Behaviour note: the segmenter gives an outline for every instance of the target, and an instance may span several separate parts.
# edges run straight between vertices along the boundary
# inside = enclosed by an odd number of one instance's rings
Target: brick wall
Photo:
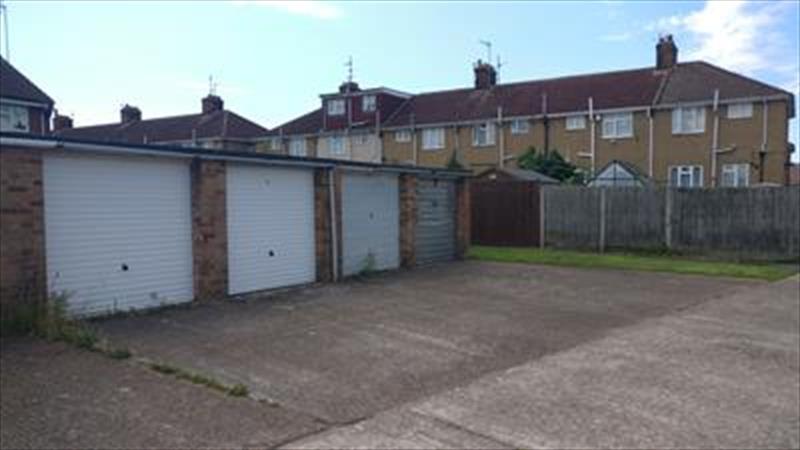
[[[465,258],[470,244],[471,235],[470,226],[470,212],[471,208],[470,189],[470,180],[466,178],[456,181],[456,240],[456,246],[457,258],[461,259]]]
[[[416,265],[415,243],[416,239],[417,207],[417,176],[408,174],[403,174],[399,176],[400,238],[400,247],[401,267],[410,268]]]
[[[316,276],[318,282],[327,282],[332,281],[332,248],[331,243],[332,233],[330,217],[331,208],[330,175],[329,170],[323,169],[316,169],[314,173],[314,197],[315,219],[315,240],[316,262]]]
[[[0,310],[7,311],[10,305],[25,301],[41,301],[46,295],[46,281],[42,178],[42,152],[34,149],[16,149],[5,147],[0,152]]]
[[[195,159],[192,163],[192,214],[193,264],[195,296],[198,300],[207,300],[221,298],[227,295],[228,283],[227,234],[226,209],[226,162]]]

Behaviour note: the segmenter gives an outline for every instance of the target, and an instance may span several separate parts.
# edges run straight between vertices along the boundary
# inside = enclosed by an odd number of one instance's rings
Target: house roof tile
[[[43,104],[51,108],[55,101],[20,72],[4,59],[0,56],[0,97]]]
[[[62,137],[112,142],[134,143],[181,141],[222,137],[237,139],[245,139],[259,137],[267,134],[267,129],[226,109],[206,114],[195,114],[133,121],[126,123],[117,123],[65,129],[54,133]]]

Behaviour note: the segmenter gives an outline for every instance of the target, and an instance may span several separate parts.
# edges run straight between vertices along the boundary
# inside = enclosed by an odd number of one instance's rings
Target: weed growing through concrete
[[[21,306],[14,308],[10,313],[6,314],[0,327],[3,336],[10,335],[22,335],[27,334],[39,337],[50,341],[61,341],[75,346],[79,348],[100,353],[115,359],[127,359],[132,355],[128,349],[110,348],[107,343],[101,341],[95,329],[85,322],[70,318],[66,312],[66,304],[69,297],[67,292],[53,294],[44,301],[31,300],[22,302]]]
[[[164,363],[153,362],[149,363],[148,367],[156,372],[210,388],[234,397],[246,397],[249,393],[248,388],[241,384],[236,384],[232,386],[228,386],[217,380],[208,376],[191,372],[187,370]]]

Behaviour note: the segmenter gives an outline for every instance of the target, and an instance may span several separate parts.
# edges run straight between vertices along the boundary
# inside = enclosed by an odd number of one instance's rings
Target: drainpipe
[[[413,161],[413,165],[416,166],[418,165],[418,148],[416,131],[415,124],[415,117],[412,112],[410,118],[411,125],[412,143]]]
[[[332,167],[328,169],[329,181],[329,192],[330,212],[329,216],[331,225],[331,242],[332,264],[332,279],[334,282],[338,280],[338,243],[336,205],[334,168]]]
[[[764,167],[767,150],[768,138],[768,104],[766,98],[762,99],[762,114],[763,118],[762,125],[762,140],[761,147],[759,153],[759,182],[762,183],[764,182]]]
[[[549,153],[549,122],[547,114],[547,93],[542,93],[542,116],[544,131],[544,150],[545,154]]]
[[[383,147],[382,142],[381,131],[380,114],[380,110],[376,109],[376,132],[375,132],[378,143],[377,144],[379,156],[378,161],[380,162],[384,162]]]
[[[647,113],[648,115],[649,140],[648,143],[648,161],[649,167],[648,166],[649,177],[654,180],[654,138],[653,134],[654,130],[654,125],[653,112],[651,107],[648,107]]]
[[[498,136],[499,156],[499,167],[502,168],[504,167],[505,155],[503,130],[502,121],[502,106],[498,106],[497,113],[497,132]]]
[[[719,142],[719,89],[715,89],[713,101],[713,113],[714,117],[713,126],[712,142],[711,157],[711,187],[717,187],[717,155]]]
[[[596,168],[595,145],[595,123],[593,103],[593,97],[589,97],[588,100],[589,117],[590,147],[591,176],[594,177]]]

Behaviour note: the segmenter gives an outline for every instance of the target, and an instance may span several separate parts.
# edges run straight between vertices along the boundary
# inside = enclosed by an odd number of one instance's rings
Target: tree
[[[535,171],[565,183],[583,184],[583,172],[574,165],[564,159],[558,151],[554,150],[547,152],[537,152],[536,148],[532,146],[518,158],[518,166],[523,169]]]

